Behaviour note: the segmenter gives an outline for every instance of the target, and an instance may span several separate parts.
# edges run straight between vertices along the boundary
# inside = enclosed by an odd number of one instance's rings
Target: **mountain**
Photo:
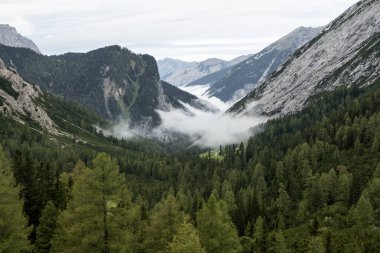
[[[240,56],[230,61],[226,61],[219,59],[215,58],[211,58],[201,62],[187,62],[169,58],[157,61],[161,79],[171,83],[176,86],[183,86],[188,84],[207,75],[217,72],[221,70],[229,67],[247,58],[249,56]]]
[[[230,108],[229,112],[248,113],[257,113],[275,116],[291,113],[301,110],[309,102],[311,97],[324,91],[329,91],[343,85],[348,86],[355,84],[362,86],[367,86],[371,84],[379,77],[380,69],[380,15],[380,0],[365,0],[357,3],[332,22],[313,40],[295,52],[289,60],[285,63],[265,81],[240,101]]]
[[[28,48],[36,52],[37,53],[41,54],[40,50],[39,49],[33,41],[19,34],[15,28],[10,26],[7,24],[0,24],[0,44],[13,47]]]
[[[29,83],[23,80],[13,69],[5,67],[4,63],[0,58],[0,112],[11,117],[16,120],[24,124],[25,122],[30,120],[33,121],[50,132],[57,133],[56,125],[46,112],[44,108],[34,102],[43,96],[43,94],[40,88]]]
[[[135,54],[127,49],[116,46],[112,46],[99,49],[86,53],[71,53],[55,56],[43,56],[28,49],[0,46],[0,56],[8,66],[12,66],[26,79],[39,85],[41,89],[79,103],[85,106],[98,115],[106,119],[114,120],[120,117],[128,119],[131,127],[148,130],[160,124],[160,118],[156,110],[169,110],[173,108],[184,108],[167,83],[163,85],[160,80],[156,62],[152,56]],[[186,95],[187,102],[198,99],[190,94]],[[180,92],[183,97],[185,92]]]
[[[226,102],[229,101],[235,101],[241,98],[262,81],[288,59],[290,55],[317,35],[323,29],[321,28],[300,27],[275,42],[258,53],[231,67],[223,69],[217,72],[213,73],[191,83],[190,85],[208,85],[210,86],[206,93],[210,97],[214,96]]]

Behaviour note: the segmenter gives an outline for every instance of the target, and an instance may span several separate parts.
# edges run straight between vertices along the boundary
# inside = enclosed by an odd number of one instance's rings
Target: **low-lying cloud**
[[[266,118],[262,117],[242,116],[238,116],[227,114],[208,112],[200,110],[185,104],[187,111],[177,109],[169,111],[157,111],[161,117],[162,123],[160,127],[155,130],[162,131],[170,131],[179,132],[190,136],[193,140],[195,145],[203,147],[218,147],[219,145],[223,145],[235,143],[248,139],[253,133],[253,128],[259,124],[265,122]]]
[[[224,145],[238,143],[247,139],[254,134],[254,127],[266,121],[266,117],[261,117],[249,115],[235,115],[222,113],[221,111],[217,112],[205,111],[195,108],[188,104],[183,103],[185,109],[175,109],[168,111],[156,110],[161,119],[161,125],[153,129],[143,127],[139,128],[131,128],[127,120],[120,119],[111,127],[107,129],[97,128],[103,132],[106,136],[111,135],[118,138],[129,139],[140,136],[158,139],[162,141],[172,140],[176,138],[177,134],[187,135],[191,138],[193,145],[204,147],[216,148],[220,145]]]

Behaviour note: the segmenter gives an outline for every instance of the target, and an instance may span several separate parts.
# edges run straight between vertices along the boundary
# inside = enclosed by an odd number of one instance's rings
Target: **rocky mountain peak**
[[[0,44],[13,47],[28,48],[36,52],[37,53],[41,54],[40,50],[39,49],[35,43],[31,40],[23,36],[17,32],[16,28],[13,27],[7,24],[0,24]]]
[[[357,3],[328,25],[317,37],[295,52],[290,59],[286,62],[264,82],[231,108],[230,111],[245,113],[260,113],[275,116],[293,113],[303,109],[311,97],[321,92],[332,90],[339,86],[350,86],[354,84],[361,86],[371,85],[378,78],[380,71],[379,45],[380,41],[380,0],[365,0]]]

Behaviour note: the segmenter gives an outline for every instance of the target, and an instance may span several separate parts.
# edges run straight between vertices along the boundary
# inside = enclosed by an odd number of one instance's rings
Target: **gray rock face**
[[[14,27],[12,27],[7,24],[0,24],[0,44],[6,45],[7,46],[23,48],[28,48],[40,54],[41,54],[40,50],[39,49],[33,41],[19,34]]]
[[[311,97],[321,92],[333,90],[338,86],[349,86],[355,84],[362,86],[370,85],[380,77],[380,56],[379,52],[380,36],[380,0],[363,0],[353,6],[327,26],[317,37],[300,49],[285,63],[265,81],[229,110],[231,112],[248,114],[255,113],[277,116],[296,112],[304,108]]]
[[[224,77],[214,83],[211,83],[207,92],[207,95],[211,97],[214,96],[224,101],[234,102],[242,98],[282,64],[298,49],[315,37],[318,33],[322,31],[322,28],[300,27],[268,46],[258,53],[252,56],[232,67],[226,72]],[[197,80],[193,83],[196,84]]]
[[[7,115],[24,124],[24,119],[27,118],[32,120],[52,134],[58,134],[58,131],[54,122],[48,115],[44,108],[34,102],[43,95],[43,94],[39,87],[31,84],[23,80],[13,69],[5,67],[3,62],[0,58],[0,113]]]

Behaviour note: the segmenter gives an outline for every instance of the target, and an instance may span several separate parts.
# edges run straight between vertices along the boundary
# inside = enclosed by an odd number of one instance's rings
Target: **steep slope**
[[[220,59],[212,58],[206,60],[201,62],[187,62],[179,60],[168,58],[158,61],[158,66],[161,78],[161,79],[171,83],[176,86],[183,86],[193,82],[205,76],[219,71],[230,67],[247,58],[249,56],[241,56],[229,61],[225,61]]]
[[[234,66],[220,71],[193,82],[192,85],[203,85],[207,84],[211,86],[206,93],[211,97],[214,96],[224,101],[235,101],[243,97],[250,90],[254,88],[257,84],[263,80],[289,58],[290,55],[317,35],[323,28],[312,28],[300,27],[280,39],[256,54]]]
[[[175,97],[168,98],[163,89],[159,76],[155,59],[148,55],[137,55],[126,49],[116,46],[112,46],[85,53],[69,53],[57,56],[44,56],[27,49],[0,46],[0,55],[9,66],[13,66],[26,79],[39,84],[42,89],[52,93],[80,103],[100,116],[104,118],[113,120],[122,117],[129,120],[131,127],[140,127],[147,130],[159,124],[161,120],[155,110],[159,109],[166,110],[180,106]]]
[[[41,54],[40,50],[39,49],[33,41],[19,34],[14,27],[12,27],[7,24],[0,24],[0,44],[6,45],[8,46],[24,48],[28,48],[36,52],[37,53]]]
[[[194,95],[193,95],[178,88],[164,81],[161,81],[163,89],[164,92],[169,102],[174,105],[178,108],[183,108],[183,104],[181,103],[185,103],[190,105],[195,108],[205,111],[216,112],[218,111],[218,109],[206,101],[200,99]]]
[[[309,43],[297,51],[285,64],[258,87],[228,110],[232,112],[247,113],[258,113],[276,116],[295,112],[301,110],[308,102],[310,97],[323,91],[332,90],[341,85],[348,86],[355,83],[359,85],[371,85],[380,73],[380,0],[364,0],[353,6],[326,27],[322,33]]]
[[[213,73],[209,74],[186,85],[187,86],[200,86],[198,85],[204,86],[208,85],[211,86],[222,79],[230,73],[234,66],[229,66]]]
[[[43,94],[39,87],[32,85],[21,78],[15,71],[10,68],[6,68],[3,61],[0,58],[0,113],[2,113],[9,116],[23,124],[27,121],[31,120],[47,130],[52,133],[57,133],[56,125],[46,112],[36,101],[37,99],[41,98]]]

